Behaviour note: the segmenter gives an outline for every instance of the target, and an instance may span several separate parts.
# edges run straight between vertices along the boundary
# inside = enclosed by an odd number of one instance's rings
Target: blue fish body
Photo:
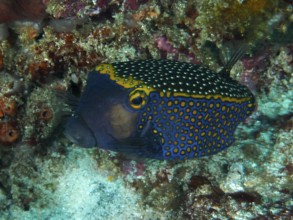
[[[86,147],[97,147],[124,153],[138,157],[160,159],[173,159],[196,158],[217,153],[231,145],[234,141],[233,135],[239,123],[243,122],[255,109],[255,100],[248,88],[240,84],[225,73],[215,73],[204,66],[168,60],[141,60],[108,64],[101,64],[88,76],[87,85],[74,114],[67,122],[64,135],[77,144]]]

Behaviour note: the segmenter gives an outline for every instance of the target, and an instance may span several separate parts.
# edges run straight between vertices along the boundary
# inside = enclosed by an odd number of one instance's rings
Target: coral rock
[[[0,72],[2,70],[4,66],[3,59],[3,55],[1,51],[0,52]]]
[[[20,137],[20,132],[15,122],[1,122],[0,125],[0,144],[7,145],[11,145],[15,143]]]
[[[10,116],[14,116],[16,113],[17,106],[15,101],[13,99],[5,97],[1,97],[3,98],[0,98],[0,118],[6,115]]]

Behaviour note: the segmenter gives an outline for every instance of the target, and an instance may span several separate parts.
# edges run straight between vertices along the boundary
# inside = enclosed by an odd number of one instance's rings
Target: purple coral
[[[170,41],[164,36],[160,36],[155,38],[155,42],[158,49],[162,52],[161,54],[161,58],[166,58],[166,55],[169,54],[173,54],[175,57],[175,59],[178,59],[179,54],[181,54],[185,56],[189,59],[191,63],[195,64],[199,64],[200,63],[198,59],[196,58],[195,54],[189,51],[188,49],[184,48],[178,48],[174,47]]]
[[[240,77],[240,82],[246,85],[251,91],[255,93],[258,89],[259,85],[258,86],[259,76],[258,72],[259,73],[263,71],[267,68],[267,58],[268,54],[266,53],[263,54],[254,56],[254,57],[246,59],[243,59],[242,63],[243,63],[244,70]]]
[[[137,177],[140,176],[144,175],[145,167],[146,166],[142,163],[130,160],[126,160],[122,162],[121,168],[122,172],[126,175],[133,175]]]
[[[104,9],[108,7],[111,1],[112,0],[101,0],[97,2],[97,7],[102,8],[100,9]]]
[[[140,5],[144,4],[148,2],[148,0],[126,0],[125,3],[125,8],[131,10],[137,10],[140,6]]]
[[[159,49],[168,53],[172,53],[173,54],[178,53],[178,49],[174,47],[173,46],[168,40],[165,36],[160,36],[156,38],[155,41],[157,45],[158,49]]]

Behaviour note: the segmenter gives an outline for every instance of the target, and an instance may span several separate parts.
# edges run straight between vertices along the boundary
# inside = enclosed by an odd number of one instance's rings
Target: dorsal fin
[[[230,72],[232,68],[236,63],[237,61],[243,57],[246,51],[245,47],[241,47],[237,49],[228,60],[221,71],[218,73],[225,77],[230,77]]]

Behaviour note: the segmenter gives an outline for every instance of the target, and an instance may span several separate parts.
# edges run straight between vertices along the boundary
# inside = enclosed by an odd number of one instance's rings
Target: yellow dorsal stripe
[[[144,81],[134,79],[132,78],[134,77],[130,76],[126,78],[119,76],[116,73],[116,69],[110,64],[101,64],[95,68],[95,70],[102,74],[105,74],[109,75],[111,80],[114,81],[119,85],[123,87],[128,89],[136,87],[143,91],[148,95],[153,91],[157,91],[143,82]]]
[[[95,68],[95,70],[102,74],[106,74],[109,75],[110,79],[114,81],[119,85],[127,89],[136,87],[137,88],[143,90],[148,96],[151,92],[155,91],[159,91],[146,84],[143,81],[134,79],[130,76],[126,78],[120,76],[116,74],[116,70],[113,66],[112,64],[101,64]],[[241,98],[233,97],[229,97],[223,96],[219,94],[213,94],[207,95],[193,94],[174,92],[169,91],[165,92],[160,91],[160,96],[162,97],[166,96],[169,97],[173,96],[174,97],[186,97],[202,99],[220,99],[221,101],[225,101],[237,103],[243,103],[243,102],[251,100],[251,97],[245,97]]]

